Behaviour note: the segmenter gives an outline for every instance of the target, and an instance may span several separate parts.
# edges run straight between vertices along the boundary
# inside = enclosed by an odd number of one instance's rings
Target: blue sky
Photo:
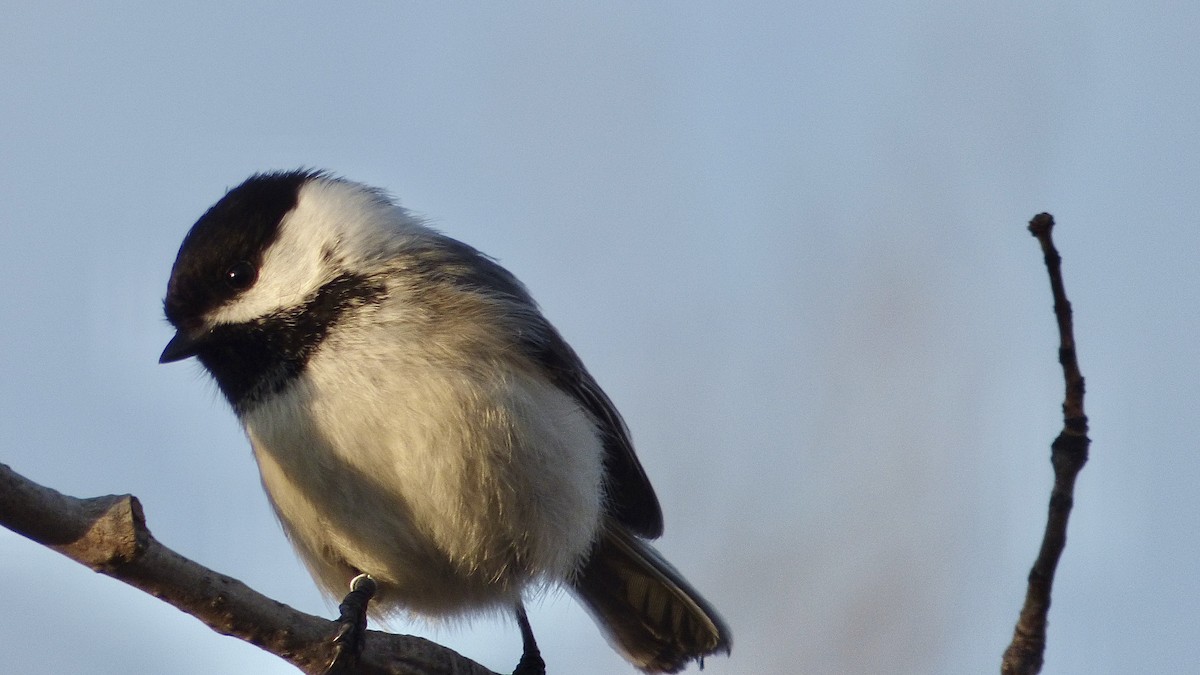
[[[315,166],[385,188],[444,231],[495,256],[522,278],[625,415],[667,514],[661,549],[720,608],[735,631],[734,658],[709,660],[705,673],[993,673],[1010,635],[1041,533],[1051,478],[1047,446],[1061,426],[1056,334],[1043,264],[1024,223],[1041,210],[1055,214],[1092,418],[1092,460],[1084,470],[1051,613],[1046,673],[1191,672],[1200,605],[1200,455],[1189,429],[1197,393],[1200,105],[1195,3],[917,2],[801,6],[794,3],[496,3],[470,8],[444,3],[118,3],[7,3],[0,40],[0,462],[71,495],[133,493],[143,500],[154,535],[183,554],[310,613],[332,614],[278,531],[237,423],[196,365],[156,365],[170,332],[159,307],[170,266],[186,228],[227,189],[254,171]],[[285,664],[140,593],[0,530],[0,650],[12,672],[289,673]],[[553,593],[534,603],[530,615],[551,668],[585,675],[629,671],[570,597]],[[516,663],[520,639],[512,623],[487,619],[449,626],[400,623],[393,628],[434,638],[501,672]]]

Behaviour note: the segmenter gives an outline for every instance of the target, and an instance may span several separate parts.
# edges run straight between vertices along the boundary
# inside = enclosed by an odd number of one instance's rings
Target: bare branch
[[[147,592],[196,617],[218,633],[242,639],[284,659],[308,674],[322,673],[333,655],[331,639],[337,628],[334,622],[301,612],[258,593],[236,579],[217,573],[182,556],[158,542],[147,528],[139,500],[129,495],[76,499],[33,482],[0,463],[0,524],[95,570]],[[431,674],[496,675],[491,671],[449,649],[420,638],[370,631],[357,672],[373,675],[426,675]]]
[[[1026,598],[1015,627],[1013,639],[1003,656],[1001,670],[1002,675],[1034,675],[1042,669],[1046,639],[1046,626],[1055,571],[1066,543],[1066,532],[1072,506],[1075,479],[1089,457],[1088,421],[1084,411],[1084,380],[1077,362],[1071,307],[1066,295],[1061,273],[1061,259],[1050,236],[1055,221],[1049,213],[1041,213],[1029,222],[1029,230],[1038,240],[1042,248],[1050,279],[1060,337],[1059,358],[1065,380],[1065,397],[1063,405],[1064,427],[1050,447],[1055,479],[1050,498],[1048,519],[1041,547],[1030,573]]]

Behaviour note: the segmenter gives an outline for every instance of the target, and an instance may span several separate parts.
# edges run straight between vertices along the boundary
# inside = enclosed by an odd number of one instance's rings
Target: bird
[[[547,587],[565,587],[590,613],[612,646],[639,670],[669,674],[732,648],[731,631],[717,612],[649,542],[663,533],[663,513],[620,413],[521,282],[494,259],[424,223],[384,191],[322,170],[304,169],[256,173],[225,193],[187,231],[171,270],[163,306],[174,333],[158,360],[167,363],[195,357],[210,375],[245,430],[269,501],[291,543],[322,591],[336,600],[350,585],[372,616],[411,615],[439,618],[513,612],[522,632],[523,652],[517,673],[539,673],[545,670],[524,606],[527,596]],[[366,626],[365,615],[348,621]]]

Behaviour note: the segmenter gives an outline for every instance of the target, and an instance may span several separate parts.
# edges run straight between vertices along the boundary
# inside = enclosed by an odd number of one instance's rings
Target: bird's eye
[[[232,288],[237,291],[243,291],[249,288],[256,281],[257,271],[253,265],[246,261],[240,261],[229,268],[225,274],[225,281]]]

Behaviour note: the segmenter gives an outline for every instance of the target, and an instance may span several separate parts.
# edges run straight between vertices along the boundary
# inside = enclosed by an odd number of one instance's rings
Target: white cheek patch
[[[320,259],[321,244],[320,233],[310,228],[299,228],[292,226],[294,210],[283,219],[278,239],[267,251],[259,267],[255,284],[234,300],[211,313],[210,318],[213,324],[236,324],[250,321],[284,309],[299,305],[326,282],[328,273]]]
[[[243,323],[300,305],[341,272],[385,251],[389,241],[395,241],[398,231],[416,224],[401,209],[386,202],[362,186],[344,181],[318,179],[307,183],[300,189],[297,205],[281,220],[278,237],[267,250],[260,265],[255,285],[231,302],[213,311],[208,317],[213,325]]]

